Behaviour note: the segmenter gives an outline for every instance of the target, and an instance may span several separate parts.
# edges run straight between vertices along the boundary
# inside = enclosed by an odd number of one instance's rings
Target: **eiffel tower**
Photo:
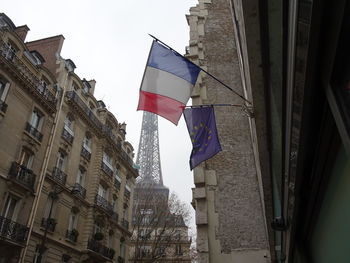
[[[161,167],[159,146],[158,115],[148,112],[144,111],[143,115],[141,132],[136,163],[139,168],[139,177],[137,181],[138,186],[151,186],[149,185],[157,186],[163,186],[163,181]]]

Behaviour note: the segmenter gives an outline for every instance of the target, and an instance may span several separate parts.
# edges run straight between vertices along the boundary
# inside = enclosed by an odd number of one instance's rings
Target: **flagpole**
[[[230,90],[236,95],[238,96],[245,101],[251,105],[252,105],[252,103],[241,95],[226,84],[207,71],[202,68],[194,63],[184,56],[166,44],[154,36],[150,34],[148,35],[150,36],[158,42],[160,43],[183,58],[190,63],[194,65],[200,69],[202,71],[224,86],[225,87]]]

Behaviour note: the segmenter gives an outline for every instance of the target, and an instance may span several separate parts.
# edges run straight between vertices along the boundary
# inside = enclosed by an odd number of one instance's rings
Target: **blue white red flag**
[[[214,110],[213,106],[208,106],[204,107],[194,108],[189,108],[184,110],[184,116],[192,143],[193,147],[190,158],[190,166],[191,170],[204,161],[212,157],[216,154],[222,150],[219,140],[216,126]]]
[[[159,115],[167,119],[177,125],[184,108],[188,102],[199,73],[201,69],[197,66],[190,62],[179,54],[171,50],[154,40],[151,48],[140,90],[140,96],[137,110],[142,110],[151,112]]]

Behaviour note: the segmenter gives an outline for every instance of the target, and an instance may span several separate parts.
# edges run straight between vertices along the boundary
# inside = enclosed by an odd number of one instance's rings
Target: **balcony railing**
[[[30,70],[28,66],[21,61],[21,60],[10,47],[9,45],[5,43],[1,38],[0,40],[0,55],[1,63],[8,65],[7,68],[17,75],[27,89],[33,94],[40,99],[43,105],[47,106],[50,111],[52,112],[56,111],[56,104],[57,100],[51,91],[46,88],[42,87],[40,79]]]
[[[79,235],[77,231],[73,229],[74,230],[67,230],[66,233],[66,238],[71,241],[73,242],[77,242],[78,235]]]
[[[41,131],[39,131],[29,123],[27,123],[26,126],[25,130],[31,135],[37,139],[37,140],[41,142],[42,141],[42,137],[43,137],[42,133],[39,132]]]
[[[8,106],[5,102],[0,100],[0,111],[4,113],[6,113],[6,112]]]
[[[92,239],[91,238],[88,242],[87,248],[97,253],[101,254],[101,255],[110,259],[113,259],[115,252],[114,250],[103,245],[97,241]]]
[[[42,218],[41,226],[45,229],[46,229],[51,232],[54,232],[56,224],[57,224],[56,219],[52,218]]]
[[[73,143],[74,138],[75,137],[71,134],[64,128],[62,132],[62,138],[64,138],[64,140],[71,144]]]
[[[95,204],[99,207],[100,207],[106,211],[109,215],[112,215],[113,213],[113,207],[106,199],[101,196],[97,194],[95,198]]]
[[[84,199],[86,195],[86,189],[79,184],[80,183],[75,183],[71,191],[72,193],[73,194]]]
[[[89,162],[91,158],[91,154],[86,148],[82,147],[81,154],[81,156],[88,160]]]
[[[24,244],[27,239],[28,231],[29,229],[25,226],[11,220],[2,216],[0,216],[0,235],[1,239],[9,240],[10,241],[20,244]]]
[[[10,169],[8,177],[13,180],[24,186],[32,191],[34,191],[35,175],[32,171],[23,165],[18,164],[17,162],[13,162]]]
[[[113,175],[113,170],[110,168],[102,161],[101,165],[101,169],[108,175],[112,177]]]
[[[56,167],[54,167],[53,170],[52,175],[51,175],[54,181],[56,181],[58,183],[65,185],[67,176],[62,170]]]
[[[129,227],[129,222],[123,218],[121,221],[121,225],[126,229],[130,228]]]

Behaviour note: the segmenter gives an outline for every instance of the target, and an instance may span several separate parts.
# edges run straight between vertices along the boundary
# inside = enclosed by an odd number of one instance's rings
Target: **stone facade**
[[[134,185],[138,173],[133,164],[134,150],[131,144],[126,141],[126,124],[118,122],[114,115],[108,111],[102,101],[97,101],[93,94],[96,81],[82,79],[74,73],[75,65],[71,60],[62,58],[60,54],[64,39],[62,35],[40,40],[24,43],[28,27],[16,27],[6,15],[0,14],[0,21],[0,135],[0,237],[0,262],[39,262],[40,255],[47,262],[126,262],[128,258],[131,233],[130,226]]]
[[[199,262],[269,262],[269,247],[264,214],[264,202],[262,196],[259,174],[254,156],[250,117],[239,107],[229,106],[231,107],[215,107],[216,123],[222,148],[222,152],[198,166],[194,171],[193,205],[196,210],[197,238],[197,248],[199,255]],[[239,52],[236,45],[233,22],[229,1],[225,0],[199,0],[199,4],[191,9],[187,18],[190,28],[190,41],[186,56],[242,95],[246,92],[242,82]],[[241,98],[209,76],[201,74],[192,95],[193,105],[208,104],[227,104],[244,105],[245,103]]]

